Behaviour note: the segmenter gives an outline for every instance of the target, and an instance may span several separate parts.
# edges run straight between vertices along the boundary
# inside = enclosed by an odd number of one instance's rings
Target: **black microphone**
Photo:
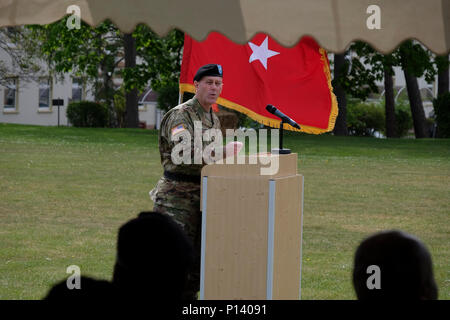
[[[300,127],[297,123],[287,116],[277,109],[277,108],[270,104],[269,103],[266,107],[266,109],[269,113],[273,114],[278,117],[282,119],[282,121],[289,124],[293,127],[300,129]]]

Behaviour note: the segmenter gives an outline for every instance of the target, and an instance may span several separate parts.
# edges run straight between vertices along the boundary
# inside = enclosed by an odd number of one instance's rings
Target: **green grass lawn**
[[[158,148],[157,132],[137,129],[88,129],[47,127],[0,124],[0,299],[41,299],[54,283],[67,278],[66,267],[78,264],[83,275],[111,280],[115,255],[117,232],[120,226],[143,210],[151,210],[152,206],[148,193],[162,174]],[[386,229],[400,229],[418,236],[431,250],[440,299],[450,299],[450,140],[377,139],[349,137],[317,136],[290,133],[285,136],[285,145],[298,154],[299,173],[305,175],[302,292],[302,299],[355,299],[351,279],[353,254],[360,241],[371,233]]]

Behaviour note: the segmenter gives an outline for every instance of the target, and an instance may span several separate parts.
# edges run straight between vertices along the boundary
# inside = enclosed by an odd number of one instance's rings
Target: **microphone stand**
[[[281,123],[280,124],[280,128],[279,143],[279,147],[281,148],[277,149],[275,148],[270,151],[274,154],[290,154],[292,150],[288,149],[284,149],[283,146],[283,131],[284,123],[287,123],[282,119]]]

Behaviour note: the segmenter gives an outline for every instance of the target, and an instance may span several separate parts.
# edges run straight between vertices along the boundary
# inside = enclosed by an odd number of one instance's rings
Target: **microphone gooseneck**
[[[269,113],[273,114],[281,119],[284,123],[288,123],[289,124],[293,127],[299,129],[300,129],[300,126],[293,120],[284,114],[274,106],[270,104],[269,103],[266,107],[266,109]]]
[[[270,104],[266,105],[266,109],[269,113],[273,114],[281,119],[280,129],[279,144],[280,149],[274,148],[276,149],[272,149],[272,153],[277,154],[289,154],[291,153],[290,149],[284,149],[283,146],[283,129],[284,123],[288,123],[289,124],[293,127],[300,129],[300,127],[297,123],[277,109],[277,108]]]

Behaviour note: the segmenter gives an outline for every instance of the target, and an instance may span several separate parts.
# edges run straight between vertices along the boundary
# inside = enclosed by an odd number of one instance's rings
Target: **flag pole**
[[[283,149],[283,136],[284,126],[284,122],[282,119],[280,126],[279,144],[280,151],[281,150]]]
[[[179,97],[178,104],[182,104],[183,100],[184,91],[179,91]]]

